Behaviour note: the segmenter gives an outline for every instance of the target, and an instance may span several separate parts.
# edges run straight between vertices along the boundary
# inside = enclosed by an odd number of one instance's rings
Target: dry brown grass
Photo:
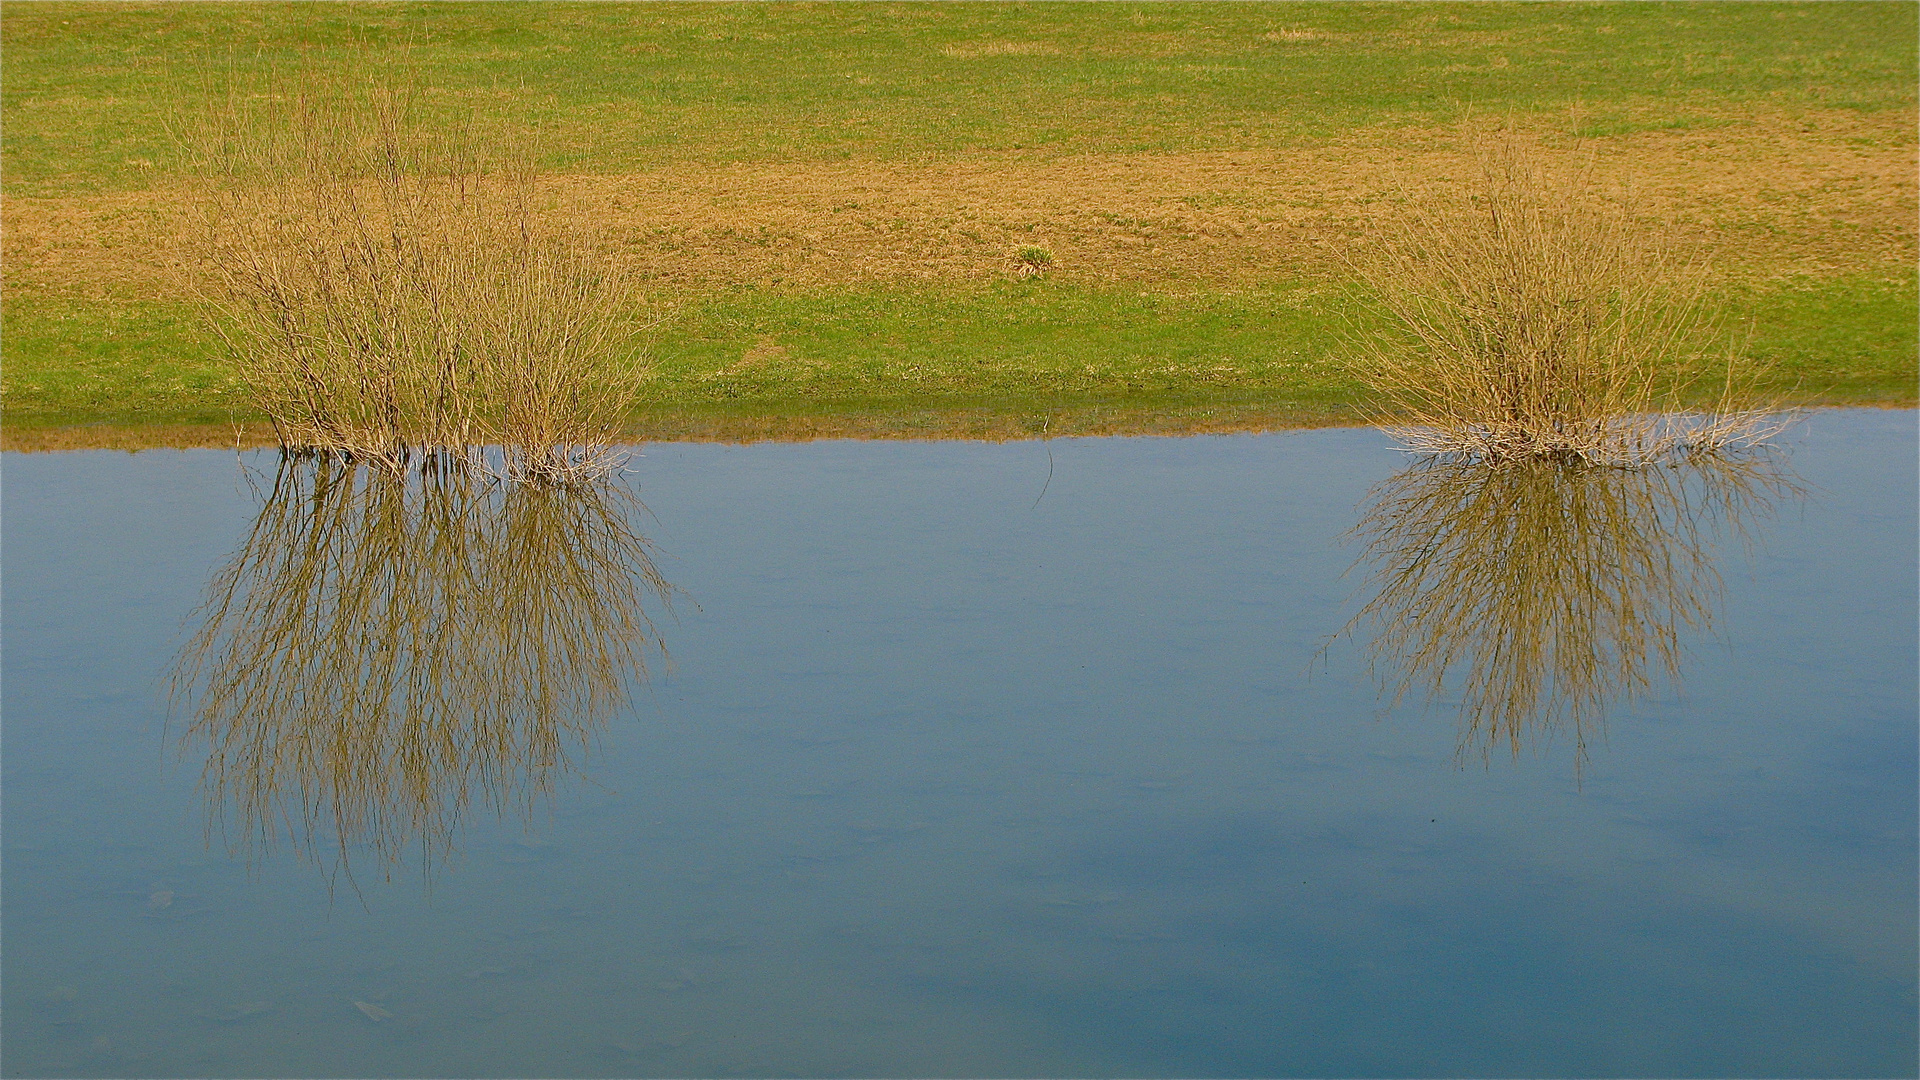
[[[1382,128],[1357,131],[1325,144],[1276,150],[1083,157],[989,154],[925,163],[679,165],[625,176],[542,176],[536,184],[536,215],[587,232],[653,289],[680,290],[744,281],[818,285],[871,281],[977,280],[1010,274],[1007,252],[1032,243],[1053,251],[1063,278],[1107,282],[1240,284],[1338,272],[1335,248],[1399,200],[1467,189],[1478,170],[1470,150],[1452,130]],[[1708,256],[1726,279],[1761,279],[1834,273],[1907,274],[1916,259],[1916,181],[1911,114],[1830,112],[1728,115],[1721,125],[1595,140],[1594,190],[1609,196],[1631,189],[1645,224]],[[8,287],[59,294],[178,296],[168,269],[191,223],[191,193],[163,177],[148,191],[68,199],[5,199],[5,279]]]
[[[945,56],[966,59],[989,57],[1054,55],[1060,52],[1058,48],[1044,42],[1032,41],[983,41],[963,44],[946,44],[938,50]]]
[[[1605,714],[1615,701],[1630,701],[1660,680],[1677,683],[1684,632],[1711,630],[1721,591],[1714,546],[1722,540],[1738,541],[1800,487],[1779,462],[1763,456],[1700,455],[1675,468],[1628,470],[1527,458],[1500,467],[1429,459],[1376,486],[1353,536],[1363,542],[1374,596],[1341,633],[1366,633],[1368,663],[1396,704],[1411,693],[1433,700],[1458,695],[1461,757],[1485,756],[1503,744],[1517,757],[1523,746],[1564,730],[1573,738],[1577,768],[1602,732]]]
[[[624,703],[657,640],[646,610],[670,593],[650,559],[647,541],[630,530],[631,496],[616,486],[491,485],[442,459],[420,474],[396,475],[325,454],[283,457],[249,536],[211,583],[193,635],[174,665],[174,705],[187,718],[182,747],[207,749],[202,788],[231,848],[252,858],[286,842],[307,858],[335,851],[337,868],[350,872],[353,851],[370,850],[389,871],[411,849],[429,865],[451,853],[462,821],[475,809],[524,816],[573,765],[573,758]]]
[[[247,396],[289,448],[341,453],[398,470],[419,454],[465,454],[483,444],[505,447],[501,473],[511,478],[574,479],[611,468],[606,435],[626,407],[636,384],[623,339],[633,301],[623,273],[577,233],[533,212],[532,171],[509,155],[483,155],[477,138],[462,124],[421,116],[416,88],[375,78],[307,73],[250,95],[235,91],[188,115],[183,137],[196,151],[202,185],[191,283],[230,353]]]
[[[270,428],[259,424],[251,428],[233,424],[169,424],[131,425],[96,424],[31,427],[11,423],[0,429],[0,450],[29,453],[77,450],[118,450],[131,453],[151,450],[216,448],[231,449],[255,449],[278,444]]]
[[[1629,206],[1596,194],[1589,159],[1575,152],[1555,153],[1510,128],[1481,138],[1479,181],[1466,198],[1416,202],[1351,249],[1350,264],[1372,287],[1387,328],[1353,336],[1356,369],[1377,394],[1376,420],[1397,433],[1408,449],[1491,460],[1545,456],[1617,465],[1643,465],[1678,449],[1711,449],[1760,441],[1780,425],[1751,390],[1761,375],[1706,304],[1707,268],[1646,227]],[[1713,367],[1718,404],[1709,411],[1686,411]]]

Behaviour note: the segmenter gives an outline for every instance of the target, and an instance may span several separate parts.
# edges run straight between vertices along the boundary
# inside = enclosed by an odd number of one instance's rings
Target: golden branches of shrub
[[[604,473],[614,462],[608,435],[631,399],[638,373],[632,347],[630,285],[616,265],[582,236],[541,214],[529,157],[488,146],[470,112],[441,103],[420,83],[359,72],[350,64],[343,72],[230,81],[179,111],[176,129],[195,157],[206,219],[196,254],[197,288],[254,404],[270,417],[283,447],[344,453],[396,469],[419,454],[448,453],[478,463],[472,448],[496,443],[506,449],[497,467],[512,478],[572,479]]]
[[[1644,464],[1680,448],[1717,448],[1758,441],[1777,430],[1780,419],[1753,399],[1759,364],[1742,352],[1711,309],[1705,267],[1670,250],[1619,201],[1602,198],[1577,152],[1556,156],[1510,129],[1472,138],[1480,174],[1472,194],[1464,199],[1418,197],[1350,254],[1348,261],[1372,289],[1383,330],[1353,336],[1359,372],[1380,399],[1374,418],[1412,450],[1494,460],[1541,456],[1614,464]]]

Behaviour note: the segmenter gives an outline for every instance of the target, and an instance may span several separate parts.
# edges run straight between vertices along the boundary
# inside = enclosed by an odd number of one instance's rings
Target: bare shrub
[[[283,447],[346,453],[397,469],[419,453],[466,452],[485,443],[505,446],[501,467],[514,478],[569,479],[603,472],[614,463],[609,437],[635,390],[630,285],[617,266],[581,236],[549,222],[535,206],[534,174],[526,155],[484,146],[469,112],[430,107],[418,81],[346,71],[234,81],[183,111],[177,127],[197,163],[206,218],[197,253],[198,290],[254,404],[271,419]]]
[[[1360,373],[1379,397],[1374,420],[1395,433],[1407,449],[1487,459],[1545,456],[1614,464],[1643,464],[1680,448],[1720,448],[1765,439],[1783,422],[1754,395],[1760,365],[1744,354],[1707,305],[1705,268],[1669,250],[1623,206],[1597,197],[1587,164],[1574,155],[1558,159],[1511,129],[1473,139],[1480,173],[1473,195],[1464,200],[1425,199],[1373,234],[1348,262],[1371,285],[1387,330],[1354,338]]]

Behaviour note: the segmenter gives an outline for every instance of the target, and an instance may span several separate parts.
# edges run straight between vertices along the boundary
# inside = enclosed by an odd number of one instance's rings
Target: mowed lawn
[[[51,426],[216,424],[249,415],[229,368],[192,305],[194,271],[182,261],[197,199],[168,126],[224,80],[320,64],[394,65],[426,81],[429,109],[476,110],[488,136],[536,151],[547,211],[589,228],[641,273],[648,430],[684,434],[1008,434],[1044,430],[1193,430],[1348,418],[1365,397],[1343,360],[1342,342],[1370,325],[1365,293],[1342,259],[1401,204],[1463,193],[1476,170],[1463,133],[1477,124],[1513,123],[1553,155],[1591,155],[1595,185],[1628,200],[1645,226],[1711,263],[1716,297],[1750,349],[1776,362],[1776,389],[1803,401],[1912,403],[1916,378],[1916,8],[1909,4],[1004,4],[138,6],[8,3],[0,11],[0,194],[4,200],[3,415],[10,445]],[[1016,252],[1035,245],[1053,256],[1045,275],[1025,277]]]

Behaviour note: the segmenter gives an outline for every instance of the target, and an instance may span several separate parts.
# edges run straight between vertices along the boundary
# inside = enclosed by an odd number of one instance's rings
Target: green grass
[[[1355,409],[1365,391],[1334,357],[1343,327],[1364,326],[1355,294],[1304,287],[1182,294],[1103,289],[1037,280],[934,289],[734,290],[672,310],[642,343],[654,366],[640,409],[688,409],[737,415],[916,409],[935,404],[1039,414],[1051,407],[1135,399],[1197,407],[1266,402],[1329,417]],[[1,379],[8,425],[35,427],[88,423],[215,423],[253,416],[241,403],[231,370],[189,307],[54,300],[9,304],[0,325],[9,349]],[[1724,297],[1731,316],[1752,326],[1751,350],[1776,365],[1771,389],[1800,401],[1842,404],[1913,400],[1915,281],[1802,280]]]
[[[1904,108],[1915,102],[1916,8],[1913,4],[826,4],[734,5],[494,4],[89,5],[8,2],[2,18],[6,182],[15,195],[45,195],[141,187],[176,161],[159,122],[181,88],[230,63],[241,69],[338,60],[363,47],[378,57],[404,44],[448,96],[484,105],[505,124],[533,129],[550,167],[615,173],[670,161],[922,159],[986,150],[1070,154],[1292,146],[1379,121],[1452,124],[1469,108],[1484,116],[1582,106],[1589,128],[1610,133],[1711,122],[1731,108]]]
[[[1234,392],[1288,388],[1319,398],[1344,398],[1353,388],[1328,353],[1335,340],[1326,316],[1347,306],[1297,289],[1178,295],[1095,289],[1045,280],[960,289],[784,292],[745,289],[714,297],[680,312],[662,327],[653,354],[656,376],[649,397],[694,401],[783,398],[813,399],[979,395],[1020,397],[1107,392]],[[771,345],[784,351],[775,358],[741,364],[745,352]]]
[[[252,415],[240,395],[231,367],[220,355],[218,343],[190,305],[134,302],[110,303],[11,296],[0,314],[0,339],[5,343],[5,364],[0,369],[0,402],[4,402],[4,421],[9,427],[75,424],[219,423],[235,415]]]
[[[1916,312],[1920,307],[1914,276],[1903,280],[1849,279],[1829,280],[1799,279],[1773,289],[1752,289],[1724,296],[1724,309],[1731,321],[1752,326],[1751,351],[1770,365],[1773,375],[1766,389],[1797,400],[1834,403],[1913,403],[1916,395],[1916,357],[1920,355],[1920,336],[1916,329]]]

